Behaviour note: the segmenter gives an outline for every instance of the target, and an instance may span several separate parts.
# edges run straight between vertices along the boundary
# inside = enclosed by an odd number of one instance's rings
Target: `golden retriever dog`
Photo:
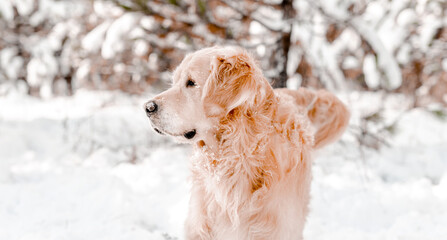
[[[147,102],[144,107],[152,126],[156,132],[172,136],[180,141],[193,144],[195,153],[191,162],[192,180],[192,188],[189,211],[185,227],[186,239],[241,240],[255,239],[274,240],[301,239],[308,209],[311,177],[311,152],[337,139],[343,132],[348,122],[349,114],[345,106],[332,94],[324,90],[314,91],[303,88],[296,91],[285,89],[273,89],[252,57],[243,49],[236,47],[214,47],[202,49],[186,56],[174,72],[172,87]]]

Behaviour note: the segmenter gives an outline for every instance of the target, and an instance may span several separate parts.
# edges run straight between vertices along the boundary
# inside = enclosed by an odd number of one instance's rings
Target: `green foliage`
[[[168,3],[176,6],[180,6],[180,3],[179,5],[180,1],[174,0],[168,0]]]
[[[197,0],[196,2],[198,7],[198,11],[201,16],[204,17],[206,14],[206,1],[202,0]]]
[[[396,122],[392,124],[385,127],[384,130],[392,135],[395,135],[397,132],[397,124]]]
[[[365,120],[367,121],[376,122],[374,123],[382,122],[383,118],[381,114],[382,113],[378,111],[376,112],[375,112],[369,115],[364,117]]]
[[[441,120],[446,120],[447,118],[447,112],[441,109],[436,109],[438,110],[430,110],[430,111],[433,115]]]

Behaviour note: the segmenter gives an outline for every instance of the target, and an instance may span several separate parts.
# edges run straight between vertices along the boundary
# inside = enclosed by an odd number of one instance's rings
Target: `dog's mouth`
[[[154,131],[161,135],[167,135],[165,134],[172,136],[177,137],[181,136],[189,140],[194,138],[195,137],[197,133],[196,129],[193,129],[182,134],[174,134],[164,131],[163,131],[158,128],[154,127]]]
[[[164,133],[157,128],[154,128],[154,131],[161,135],[166,135]]]

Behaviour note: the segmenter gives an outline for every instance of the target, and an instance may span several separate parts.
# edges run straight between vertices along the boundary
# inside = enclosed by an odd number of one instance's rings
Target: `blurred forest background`
[[[326,88],[333,91],[380,91],[385,99],[388,93],[402,93],[412,101],[406,108],[422,107],[427,108],[442,119],[447,115],[442,106],[447,106],[447,2],[442,0],[337,0],[331,1],[297,0],[236,1],[224,0],[95,0],[11,0],[2,2],[0,9],[0,96],[16,91],[44,98],[55,96],[71,95],[81,88],[122,91],[135,94],[141,94],[154,87],[159,91],[167,86],[171,79],[171,73],[186,53],[208,46],[219,45],[237,45],[245,47],[255,54],[266,76],[275,87],[297,88],[301,86],[316,88]],[[383,141],[378,139],[377,133],[394,129],[394,123],[385,124],[373,134],[368,128],[368,123],[382,121],[380,110],[362,116],[361,130],[357,134],[361,142],[367,134],[375,137],[372,147]]]
[[[133,93],[141,93],[151,85],[170,82],[170,74],[186,53],[208,46],[229,44],[242,46],[254,53],[258,58],[267,78],[277,87],[288,87],[306,86],[336,90],[356,90],[406,93],[414,99],[414,106],[425,106],[431,102],[447,105],[447,2],[442,0],[340,0],[336,1],[292,0],[241,1],[219,0],[104,0],[13,0],[2,2],[0,9],[0,95],[15,89],[45,98],[57,95],[70,95],[80,88],[107,89],[118,89]]]

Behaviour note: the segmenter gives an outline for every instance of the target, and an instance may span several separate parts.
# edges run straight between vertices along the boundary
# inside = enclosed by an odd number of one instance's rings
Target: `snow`
[[[11,2],[11,1],[6,0],[8,1],[3,1],[1,5],[0,3],[0,17],[8,21],[9,21],[13,20],[14,16],[13,6]]]
[[[377,57],[377,68],[381,75],[381,87],[391,90],[400,87],[403,81],[401,69],[415,58],[419,57],[414,51],[430,56],[434,35],[445,23],[441,3],[437,1],[428,1],[424,0],[412,1],[407,0],[397,1],[380,0],[376,1],[351,1],[328,0],[324,1],[294,1],[294,5],[298,8],[300,13],[292,33],[292,42],[299,42],[300,47],[305,51],[306,58],[311,64],[326,88],[332,89],[340,84],[340,79],[345,80],[339,69],[340,65],[344,64],[342,60],[347,56],[353,56],[361,62],[368,53],[362,42],[367,42]],[[333,42],[329,43],[325,35],[329,24],[336,24],[342,32]],[[352,13],[348,10],[352,3],[355,7]]]
[[[429,49],[434,35],[436,34],[437,30],[443,26],[442,19],[441,19],[437,16],[433,15],[429,15],[424,18],[421,28],[420,46],[425,51]]]
[[[159,57],[157,53],[153,52],[155,53],[151,53],[148,58],[148,68],[154,71],[156,71],[158,67],[158,61]]]
[[[337,53],[337,49],[331,47],[327,44],[324,44],[321,48],[322,50],[320,51],[324,52],[327,57],[320,60],[326,65],[326,66],[330,76],[331,76],[333,80],[336,85],[337,89],[342,90],[347,90],[346,82],[343,74],[338,65],[337,59],[336,57]]]
[[[248,31],[250,35],[258,35],[265,34],[267,31],[267,29],[262,25],[258,22],[256,21],[252,21],[250,24],[249,29]]]
[[[43,21],[48,20],[52,22],[58,22],[62,19],[66,19],[80,17],[85,11],[85,6],[82,1],[67,0],[63,1],[51,0],[38,0],[38,4],[35,5],[39,8],[31,16],[29,21],[31,25],[36,26],[42,23]],[[23,3],[27,2],[28,3],[35,3],[35,1],[23,1]],[[32,6],[25,6],[28,8],[32,8]],[[16,2],[20,2],[23,0],[19,0]]]
[[[51,97],[52,93],[51,86],[53,77],[54,78],[57,73],[58,69],[58,64],[55,58],[49,54],[45,54],[31,59],[27,66],[27,80],[30,86],[40,86],[40,92],[42,97]]]
[[[402,44],[398,52],[396,57],[397,61],[401,64],[408,64],[411,60],[411,53],[412,49],[410,44],[407,43],[403,43],[405,44]]]
[[[75,71],[74,90],[88,80],[101,81],[95,72],[95,59],[79,59],[72,56],[83,55],[94,56],[99,52],[105,59],[119,59],[111,65],[117,74],[127,67],[119,61],[121,51],[132,50],[134,54],[149,59],[143,66],[158,72],[161,55],[151,50],[148,40],[185,50],[191,49],[175,32],[162,39],[146,35],[160,26],[153,17],[127,12],[108,1],[3,0],[0,6],[0,16],[7,26],[13,19],[15,7],[21,16],[28,15],[32,27],[47,21],[55,24],[48,35],[27,35],[20,40],[31,55],[27,65],[14,46],[4,46],[0,51],[0,165],[0,239],[136,239],[182,239],[183,226],[189,197],[188,166],[190,147],[176,144],[152,131],[141,106],[149,97],[137,97],[114,92],[94,92],[78,90],[74,96],[52,98],[52,87],[67,85],[59,79],[72,66]],[[353,93],[341,95],[352,111],[351,125],[341,141],[316,154],[313,170],[312,200],[304,239],[416,239],[445,240],[447,232],[447,122],[427,111],[416,109],[403,113],[410,102],[398,94],[385,101],[381,93]],[[434,33],[447,22],[442,16],[441,2],[422,0],[414,1],[369,1],[365,13],[354,16],[345,10],[355,1],[326,0],[319,3],[295,0],[294,4],[298,9],[297,18],[293,25],[292,42],[300,45],[290,48],[287,87],[296,90],[301,84],[302,78],[295,70],[304,54],[313,67],[313,73],[329,88],[339,85],[340,90],[346,82],[340,69],[363,68],[368,88],[374,89],[385,83],[389,89],[398,88],[402,82],[399,64],[406,65],[411,62],[414,48],[430,57]],[[384,147],[378,152],[360,148],[352,134],[360,124],[360,117],[373,113],[383,107],[386,124],[399,118],[395,136],[388,136],[389,147]],[[268,7],[253,9],[256,20],[250,23],[248,30],[252,37],[248,42],[260,56],[268,56],[275,38],[266,33],[266,27],[285,31],[290,22],[285,22],[280,12]],[[195,24],[194,33],[204,37],[204,41],[219,44],[224,43],[211,33],[191,15],[177,17]],[[325,37],[328,23],[337,23],[344,28],[340,35],[330,44]],[[29,87],[39,87],[43,100],[25,96]],[[376,55],[365,52],[362,46],[362,38],[372,47]],[[232,9],[222,7],[218,17],[236,14]],[[26,69],[27,84],[16,78]],[[229,29],[240,28],[238,21],[228,23]],[[170,72],[160,72],[160,79],[170,79]],[[447,58],[442,60],[442,69],[447,72]],[[169,16],[176,12],[170,8],[162,10]],[[165,27],[174,24],[170,19],[161,23]],[[417,92],[429,91],[428,85],[420,87]],[[79,22],[78,18],[88,18],[87,25]],[[85,26],[94,27],[87,34]],[[62,46],[62,40],[67,37],[66,45]],[[271,76],[277,74],[273,68]]]
[[[265,55],[266,51],[266,47],[263,45],[258,45],[256,48],[256,54],[257,52],[258,56],[262,56],[261,57]]]
[[[297,74],[294,74],[293,76],[288,79],[286,83],[286,87],[289,89],[296,90],[300,87],[302,82],[302,78],[301,75]]]
[[[378,66],[383,70],[386,77],[386,82],[385,87],[388,89],[394,89],[400,86],[402,82],[402,75],[398,64],[395,59],[390,52],[385,46],[384,43],[385,41],[381,40],[379,36],[375,32],[375,30],[360,19],[356,19],[352,21],[352,26],[370,43],[372,48],[376,51],[378,58]]]
[[[116,5],[112,2],[108,1],[94,1],[93,4],[93,8],[95,12],[96,15],[101,18],[107,18],[112,16],[113,17],[118,17],[122,15],[124,11],[124,10]]]
[[[19,15],[24,16],[29,15],[32,11],[34,7],[35,3],[35,1],[33,0],[15,0],[15,5],[19,14]]]
[[[153,17],[149,16],[142,16],[140,21],[140,25],[145,29],[149,31],[153,31],[155,30],[157,26],[157,22],[156,21]]]
[[[365,77],[365,82],[370,89],[375,89],[379,87],[380,83],[380,73],[378,69],[377,70],[376,58],[374,55],[370,54],[366,56],[365,57],[363,64],[363,70]]]
[[[385,9],[382,2],[378,1],[373,1],[368,4],[366,9],[364,15],[363,19],[368,22],[373,22],[379,20],[377,19],[382,19],[385,14]]]
[[[358,65],[360,64],[358,60],[355,57],[349,56],[347,57],[346,57],[342,64],[342,68],[345,69],[354,69],[360,66]]]
[[[17,52],[18,52],[16,48],[5,48],[1,50],[0,51],[0,67],[5,73],[7,78],[10,79],[17,79],[19,75],[19,73],[22,68],[24,63],[23,58],[17,56]]]
[[[361,48],[362,40],[359,35],[354,32],[353,30],[348,28],[344,30],[338,38],[333,42],[334,47],[339,48],[339,51],[343,50],[343,48],[345,48],[352,52],[354,52],[359,49]]]
[[[256,9],[252,14],[254,20],[255,19],[259,22],[266,26],[270,29],[273,29],[279,31],[287,31],[290,25],[289,24],[285,24],[282,20],[283,17],[281,12],[279,11],[275,11],[274,7],[269,7],[261,5],[258,5]],[[240,6],[239,9],[241,9]],[[237,6],[236,9],[238,8]]]
[[[288,77],[289,76],[293,76],[296,72],[296,68],[297,70],[298,66],[302,59],[302,51],[299,47],[295,46],[291,46],[288,53],[288,57],[287,68],[286,68]]]
[[[311,214],[306,231],[312,234],[312,239],[444,239],[447,233],[446,229],[442,226],[447,222],[446,207],[447,187],[446,183],[447,175],[447,152],[445,148],[447,141],[447,130],[446,123],[423,111],[416,109],[405,115],[401,120],[399,126],[399,133],[392,141],[393,147],[385,148],[378,152],[367,151],[365,160],[352,160],[359,156],[349,156],[355,152],[355,147],[348,144],[342,147],[335,145],[327,151],[320,155],[314,167],[314,184],[312,189]],[[334,157],[333,152],[344,153],[343,156]],[[338,218],[337,223],[331,223],[327,219]]]
[[[134,53],[138,56],[143,56],[147,54],[149,52],[150,48],[149,44],[144,40],[140,39],[139,39],[135,41],[134,48]]]
[[[94,53],[99,51],[100,50],[104,40],[105,35],[110,25],[110,21],[105,21],[99,25],[89,32],[86,35],[82,40],[82,47],[89,52]]]
[[[417,14],[416,14],[414,9],[410,9],[408,8],[403,10],[402,11],[398,16],[397,21],[397,22],[400,26],[405,27],[407,27],[412,24],[415,24],[417,20]]]
[[[106,59],[110,59],[114,57],[118,53],[125,49],[125,42],[124,40],[128,39],[127,34],[129,34],[138,22],[140,17],[140,15],[136,13],[125,13],[111,24],[106,33],[101,52],[102,57]]]
[[[102,239],[106,240],[125,239],[145,240],[182,239],[183,223],[186,215],[189,195],[188,162],[192,150],[187,146],[174,144],[168,138],[159,136],[152,131],[142,108],[143,103],[151,96],[137,97],[115,92],[98,92],[80,90],[72,97],[60,97],[44,100],[18,94],[0,97],[0,191],[3,195],[0,199],[0,238],[9,240],[28,239]],[[313,179],[311,195],[310,213],[305,230],[305,239],[349,239],[420,239],[443,240],[447,234],[447,149],[447,122],[436,117],[427,111],[416,109],[402,115],[395,136],[388,139],[392,146],[382,148],[379,152],[364,149],[364,159],[351,133],[352,127],[359,124],[359,116],[383,106],[386,110],[384,116],[389,121],[393,121],[403,110],[407,101],[401,96],[396,96],[385,102],[379,102],[383,98],[377,93],[353,93],[341,96],[351,108],[353,118],[347,132],[339,142],[316,154],[313,166]]]

